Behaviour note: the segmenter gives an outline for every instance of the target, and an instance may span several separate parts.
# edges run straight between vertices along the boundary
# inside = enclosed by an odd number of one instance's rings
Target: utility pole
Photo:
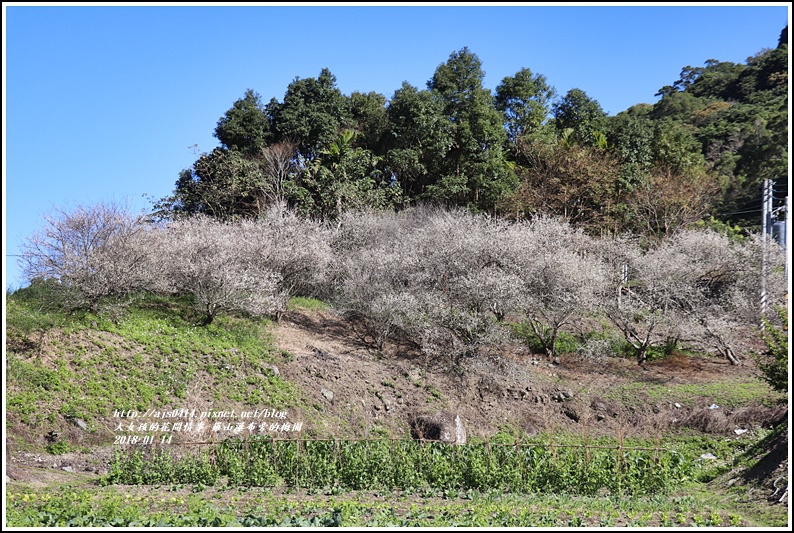
[[[772,183],[770,179],[765,179],[763,183],[762,202],[762,229],[761,233],[762,241],[761,276],[760,313],[761,317],[760,324],[760,329],[764,330],[764,324],[763,320],[766,316],[767,304],[766,284],[768,249],[767,241],[769,240],[771,232],[772,200]]]
[[[785,220],[784,229],[785,233],[783,241],[784,249],[786,256],[786,263],[785,271],[786,279],[789,280],[790,264],[793,251],[791,247],[791,227],[790,204],[790,198],[788,195],[785,199]]]
[[[791,236],[790,225],[790,201],[788,195],[784,200],[784,204],[772,212],[775,213],[782,212],[784,216],[782,221],[778,220],[772,224],[772,234],[775,241],[780,245],[785,256],[784,270],[785,274],[785,279],[789,280],[790,265],[791,257],[791,245],[790,240]],[[787,290],[786,295],[786,308],[788,308],[788,295],[791,290]],[[778,217],[772,217],[777,219]]]
[[[772,228],[771,232],[774,242],[781,246],[782,250],[788,259],[788,252],[790,249],[787,242],[787,237],[790,232],[788,226],[790,222],[789,213],[789,198],[785,197],[783,205],[772,211],[775,222],[772,223]],[[787,258],[785,265],[785,269],[786,277],[788,277],[789,267]],[[782,212],[784,216],[783,220],[778,220],[778,212]]]
[[[789,264],[791,261],[791,207],[789,204],[788,196],[786,196],[786,202],[783,206],[783,212],[785,216],[783,220],[783,253],[786,254],[786,279],[789,279],[788,274],[791,270]],[[788,303],[788,299],[786,299],[786,303]]]
[[[622,299],[622,294],[624,286],[628,289],[628,264],[624,262],[621,266],[620,282],[618,286],[617,293],[617,305],[619,309],[621,307]]]

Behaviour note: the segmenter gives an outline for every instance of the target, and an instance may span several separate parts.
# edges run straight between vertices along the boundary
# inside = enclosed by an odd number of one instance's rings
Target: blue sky
[[[111,200],[125,200],[137,211],[151,208],[150,199],[170,194],[179,173],[196,159],[192,145],[204,153],[219,144],[212,135],[218,119],[251,87],[267,102],[274,97],[281,101],[289,83],[296,78],[316,77],[327,66],[343,93],[376,91],[390,98],[404,81],[423,90],[437,67],[465,45],[482,60],[486,87],[493,91],[502,79],[524,68],[544,75],[560,95],[579,87],[613,115],[639,102],[654,103],[657,90],[676,81],[683,66],[702,66],[707,59],[740,63],[764,48],[774,48],[791,15],[788,3],[703,5],[682,4],[621,6],[552,4],[453,5],[205,5],[49,6],[3,3],[3,84],[4,285],[12,290],[26,284],[16,260],[20,244],[42,224],[42,216],[54,209]]]

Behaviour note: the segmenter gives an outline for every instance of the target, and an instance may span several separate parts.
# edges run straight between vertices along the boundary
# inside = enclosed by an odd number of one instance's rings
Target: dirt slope
[[[587,436],[640,437],[655,438],[680,429],[739,439],[735,430],[746,431],[741,438],[751,438],[759,428],[767,428],[788,417],[787,407],[737,401],[736,391],[758,382],[756,369],[750,364],[736,367],[719,358],[676,356],[641,367],[631,360],[612,357],[594,359],[566,353],[554,360],[532,353],[524,346],[514,345],[464,361],[456,370],[449,370],[449,362],[428,360],[410,343],[387,343],[382,352],[374,350],[356,324],[333,311],[290,311],[271,329],[276,346],[291,355],[274,370],[305,392],[306,408],[289,416],[304,423],[303,436],[351,438],[410,435],[410,422],[420,415],[442,414],[449,417],[460,416],[469,437],[492,437],[501,429],[525,438],[540,432],[561,430]],[[42,485],[57,482],[67,474],[95,476],[103,472],[112,451],[108,446],[85,453],[75,452],[59,456],[7,449],[6,478]],[[737,471],[718,481],[723,488],[742,483],[757,487],[756,497],[777,503],[787,503],[788,434],[757,453],[764,458],[751,471]]]

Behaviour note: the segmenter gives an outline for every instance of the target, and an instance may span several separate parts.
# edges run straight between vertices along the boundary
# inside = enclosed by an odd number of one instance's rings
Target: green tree
[[[358,138],[366,148],[379,155],[383,155],[383,138],[387,128],[388,120],[386,106],[387,99],[384,95],[374,92],[365,93],[353,92],[350,97],[352,118],[356,125],[355,129],[361,134]]]
[[[722,62],[711,59],[706,61],[706,66],[698,78],[686,90],[693,95],[697,97],[706,97],[717,98],[721,100],[738,100],[738,79],[741,72],[745,69],[744,65],[728,62]]]
[[[246,153],[255,153],[262,149],[267,143],[270,136],[268,119],[260,100],[260,96],[249,88],[243,98],[237,100],[218,122],[214,134],[225,148]]]
[[[291,192],[293,200],[304,214],[327,219],[337,219],[347,210],[358,210],[368,208],[383,208],[393,206],[401,201],[401,193],[399,187],[391,183],[378,168],[379,158],[368,150],[353,145],[358,133],[353,130],[345,130],[304,169]]]
[[[647,180],[653,161],[653,143],[654,127],[653,122],[644,116],[637,116],[627,111],[612,117],[608,117],[606,129],[611,151],[618,157],[621,162],[620,180],[619,187],[627,192]]]
[[[680,91],[685,91],[697,81],[699,77],[704,73],[704,69],[700,67],[685,66],[681,71],[679,80],[674,83],[675,88]]]
[[[776,183],[776,193],[782,197],[788,196],[788,91],[787,44],[776,49],[763,51],[748,59],[747,64],[736,76],[734,98],[722,112],[699,124],[698,136],[702,143],[708,160],[721,175],[723,182],[723,193],[717,212],[720,218],[747,227],[758,226],[759,212],[749,212],[748,207],[757,203],[763,180],[772,178]]]
[[[655,165],[665,167],[673,173],[681,174],[695,168],[702,168],[705,163],[700,144],[692,133],[693,128],[672,119],[668,119],[655,122],[652,145],[652,156]]]
[[[776,95],[783,95],[787,93],[788,87],[788,46],[784,45],[778,48],[763,50],[747,60],[747,66],[740,74],[737,81],[739,88],[740,97],[748,101],[752,101],[754,96],[768,91]]]
[[[679,121],[685,121],[689,119],[693,112],[702,109],[708,104],[708,100],[704,98],[699,98],[688,92],[675,91],[665,95],[655,104],[651,114],[652,118],[657,120],[668,119]]]
[[[656,158],[669,164],[673,160],[681,173],[681,163],[689,169],[701,164],[718,174],[720,183],[714,214],[721,220],[747,227],[758,226],[758,212],[748,208],[757,203],[762,180],[770,178],[781,184],[779,195],[787,195],[788,153],[788,56],[786,43],[774,50],[763,50],[747,60],[746,65],[709,59],[702,68],[685,67],[679,80],[668,90],[661,90],[662,99],[654,105],[650,118],[656,122]],[[704,157],[700,162],[696,151]]]
[[[336,86],[336,77],[325,67],[317,78],[295,79],[288,87],[282,104],[272,99],[266,108],[274,133],[274,142],[286,141],[296,144],[300,155],[305,161],[310,161],[317,157],[320,151],[328,147],[337,137],[341,131],[354,126],[349,101]]]
[[[573,141],[583,145],[594,145],[594,132],[605,130],[606,115],[597,100],[591,98],[581,89],[575,88],[568,91],[564,97],[552,107],[557,131],[561,134],[567,129],[572,129]]]
[[[428,88],[443,104],[443,113],[452,124],[452,144],[444,159],[439,162],[441,171],[439,180],[427,188],[426,197],[452,205],[466,205],[475,209],[492,209],[500,197],[510,192],[516,185],[515,176],[508,165],[503,148],[506,141],[506,133],[502,125],[502,117],[495,107],[493,98],[489,90],[483,87],[484,74],[478,57],[465,47],[459,51],[452,53],[447,62],[439,66],[428,83]]]
[[[210,153],[201,155],[191,168],[181,171],[173,194],[160,200],[155,206],[155,215],[164,218],[173,218],[203,214],[222,220],[227,220],[256,217],[266,208],[267,200],[263,195],[263,189],[266,178],[259,164],[239,151],[216,148]]]
[[[535,131],[545,124],[550,113],[550,104],[556,93],[555,89],[549,85],[545,77],[539,74],[533,75],[530,69],[524,68],[511,77],[505,77],[496,89],[495,106],[504,116],[504,122],[508,135],[508,141],[514,144],[519,136]]]
[[[443,115],[443,103],[427,90],[421,91],[404,81],[401,88],[396,91],[390,101],[387,109],[388,129],[385,136],[386,153],[385,162],[388,172],[393,174],[408,199],[416,199],[424,194],[428,186],[434,183],[441,171],[441,163],[445,158],[453,143],[452,135],[454,125]]]

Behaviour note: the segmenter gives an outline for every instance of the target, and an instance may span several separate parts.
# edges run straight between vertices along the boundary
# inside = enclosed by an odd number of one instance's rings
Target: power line
[[[739,211],[735,212],[725,213],[723,215],[747,214],[753,213],[757,213],[762,212],[762,209],[758,209],[743,211]]]

